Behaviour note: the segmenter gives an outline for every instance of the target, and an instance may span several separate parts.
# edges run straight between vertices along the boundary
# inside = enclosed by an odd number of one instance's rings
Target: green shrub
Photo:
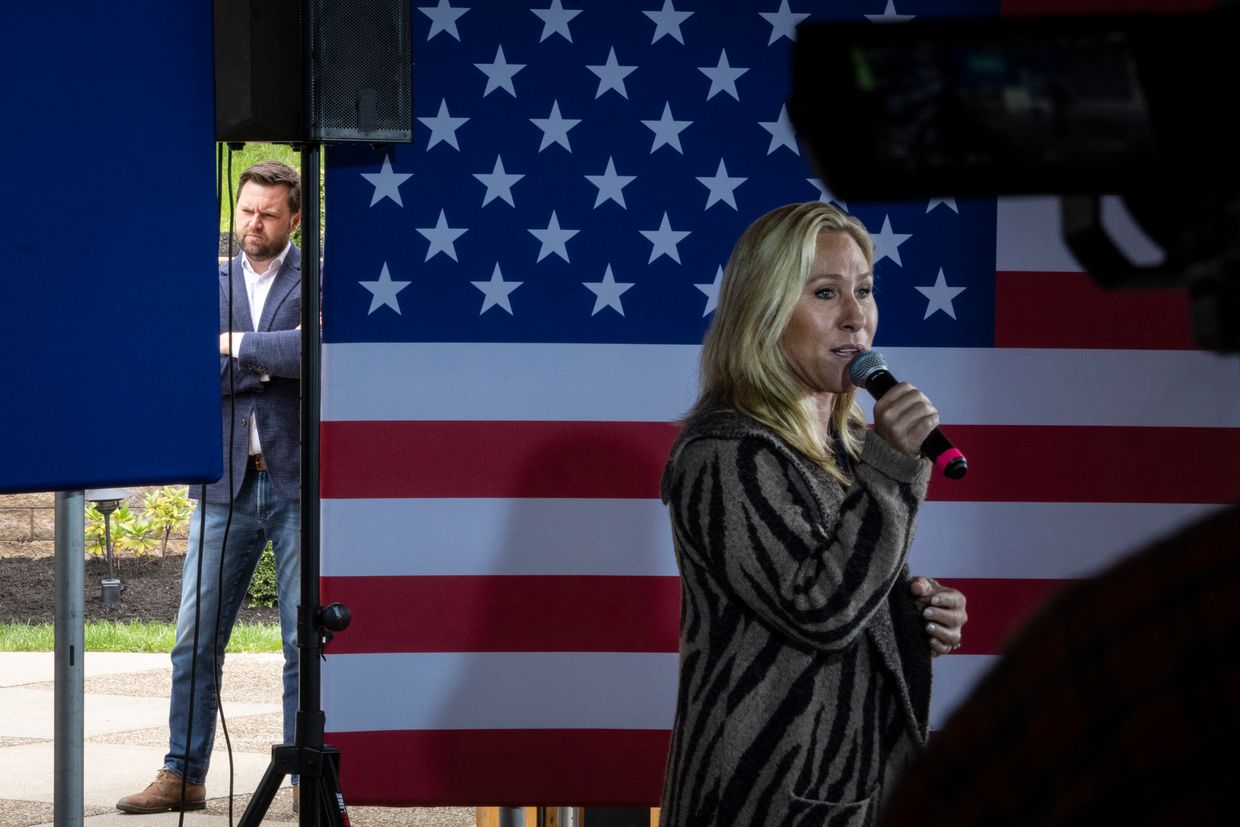
[[[110,551],[107,547],[105,528],[105,516],[91,503],[84,509],[85,519],[84,533],[87,553],[93,556],[107,558],[110,566],[119,566],[118,552],[123,550],[132,552],[139,557],[145,556],[157,543],[152,524],[144,515],[134,513],[126,501],[111,513],[108,525],[112,547]]]
[[[247,594],[250,607],[275,607],[278,603],[277,581],[272,540],[269,540],[261,553],[258,565],[249,587]]]
[[[186,528],[194,506],[188,496],[187,487],[165,486],[146,495],[144,500],[145,514],[150,525],[162,542],[161,549],[161,557],[166,556],[168,541],[172,533]]]
[[[112,516],[112,533],[114,549],[132,551],[138,557],[143,557],[157,545],[158,541],[152,522],[146,515],[132,512],[127,503],[123,503]]]
[[[146,495],[142,513],[135,513],[125,501],[111,514],[109,527],[114,554],[118,551],[130,551],[140,558],[162,543],[161,556],[165,556],[170,535],[187,527],[192,505],[185,487],[165,486]],[[105,517],[92,502],[85,506],[85,537],[86,551],[93,556],[105,556],[107,552],[105,536]]]
[[[88,554],[97,557],[103,557],[106,552],[106,544],[104,520],[103,514],[98,510],[93,502],[87,502],[85,508],[85,547]]]

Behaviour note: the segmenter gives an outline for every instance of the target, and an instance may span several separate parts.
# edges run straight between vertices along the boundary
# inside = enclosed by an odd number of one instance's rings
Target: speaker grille
[[[312,9],[312,58],[314,66],[309,83],[309,126],[311,139],[344,141],[405,142],[412,141],[412,93],[411,4],[408,0],[307,0]]]

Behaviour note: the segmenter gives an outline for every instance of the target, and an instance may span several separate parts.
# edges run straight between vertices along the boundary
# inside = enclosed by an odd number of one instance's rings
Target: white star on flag
[[[455,135],[457,129],[470,119],[466,117],[452,117],[449,112],[445,100],[442,99],[437,115],[430,117],[418,117],[419,121],[427,125],[432,131],[431,137],[427,144],[427,150],[442,141],[448,143],[459,151],[460,148]]]
[[[665,35],[669,35],[683,45],[684,41],[679,25],[694,13],[675,11],[671,0],[665,0],[662,9],[657,11],[642,11],[646,16],[656,23],[656,28],[651,43],[655,43]]]
[[[943,205],[948,207],[958,214],[959,210],[954,198],[930,198],[925,212],[928,213],[938,206]]]
[[[634,180],[637,176],[622,176],[617,174],[613,158],[609,156],[606,171],[601,175],[586,175],[587,180],[599,189],[594,205],[595,209],[608,200],[613,200],[623,208],[627,209],[623,194],[623,188]]]
[[[910,238],[912,234],[895,233],[892,228],[889,216],[885,214],[881,232],[872,235],[875,248],[875,265],[884,258],[889,258],[902,268],[902,262],[899,254],[898,247]]]
[[[835,203],[841,210],[848,211],[847,203],[835,196],[818,178],[807,178],[806,180],[816,188],[819,192],[819,196],[818,200],[825,203]]]
[[[501,45],[497,49],[495,60],[491,64],[477,63],[473,64],[488,77],[487,83],[483,94],[484,98],[497,88],[501,88],[510,93],[513,97],[517,97],[513,83],[513,78],[517,72],[524,68],[526,64],[511,64],[507,62]]]
[[[544,26],[539,42],[544,41],[553,34],[559,34],[571,43],[572,39],[568,23],[582,11],[580,10],[567,10],[563,8],[561,0],[552,0],[550,8],[544,9],[531,9],[529,10],[543,20]]]
[[[656,230],[648,231],[638,231],[653,244],[650,258],[648,263],[653,263],[660,255],[666,255],[678,263],[681,262],[677,248],[677,244],[691,233],[688,231],[678,231],[671,229],[668,215],[665,211],[660,227]]]
[[[623,80],[638,67],[618,65],[614,47],[611,47],[606,63],[602,65],[592,65],[585,67],[599,77],[600,81],[596,95],[596,99],[602,96],[605,92],[614,90],[627,100],[629,97]]]
[[[748,71],[748,68],[730,67],[725,50],[721,50],[719,61],[715,67],[697,67],[712,81],[707,96],[708,101],[720,92],[725,92],[739,101],[739,95],[736,88],[736,80]]]
[[[395,281],[391,279],[387,263],[384,262],[378,279],[373,281],[359,281],[358,283],[372,293],[372,299],[367,315],[373,314],[377,309],[383,306],[391,307],[399,316],[401,312],[397,296],[411,281]]]
[[[566,242],[580,231],[576,230],[561,229],[556,213],[553,209],[549,223],[546,229],[529,229],[528,231],[540,240],[541,245],[537,261],[542,261],[548,254],[555,253],[568,263],[569,259],[566,248]]]
[[[902,23],[914,19],[915,15],[902,15],[897,13],[894,4],[894,0],[888,0],[884,11],[881,15],[868,14],[864,16],[872,22],[881,23]]]
[[[923,320],[929,318],[932,314],[941,310],[953,319],[957,319],[952,302],[954,298],[968,288],[964,287],[951,287],[946,282],[943,270],[940,267],[934,286],[916,286],[915,288],[928,299],[928,305]]]
[[[412,173],[398,174],[394,172],[390,160],[390,156],[385,155],[380,172],[376,173],[361,173],[362,177],[375,187],[369,206],[373,207],[380,201],[386,198],[393,200],[397,205],[403,207],[399,186],[412,177]]]
[[[788,113],[786,103],[781,108],[778,120],[769,122],[759,122],[760,126],[771,134],[771,140],[767,152],[768,156],[781,146],[786,147],[799,156],[799,149]]]
[[[456,22],[459,17],[469,10],[468,8],[454,8],[450,6],[449,0],[440,0],[437,7],[419,7],[419,9],[432,20],[431,28],[427,36],[428,41],[441,32],[445,32],[460,41],[459,33],[456,26]]]
[[[624,312],[621,300],[621,295],[631,288],[635,283],[619,283],[614,280],[613,272],[610,264],[608,264],[602,281],[592,283],[584,281],[583,285],[592,291],[597,296],[591,316],[595,315],[608,306],[624,317]]]
[[[538,38],[539,44],[553,35],[558,35],[572,44],[574,36],[568,30],[569,21],[583,12],[579,9],[566,9],[560,0],[551,0],[551,7],[547,9],[531,9],[543,22],[543,36]]]
[[[484,301],[479,312],[480,316],[493,306],[499,306],[513,316],[513,312],[509,298],[510,293],[523,284],[523,282],[515,281],[505,281],[502,276],[500,265],[496,263],[493,273],[489,281],[470,281],[474,286],[484,293]]]
[[[702,314],[703,318],[716,309],[723,273],[723,267],[719,266],[713,283],[698,283],[694,285],[707,297],[705,308]]]
[[[486,192],[481,206],[485,206],[496,198],[501,198],[511,206],[515,206],[511,187],[518,181],[523,178],[525,174],[513,174],[507,173],[503,166],[502,157],[497,156],[493,171],[489,173],[474,174],[474,177],[486,186]]]
[[[567,119],[562,117],[558,105],[558,100],[553,100],[553,105],[549,117],[544,119],[534,118],[529,119],[544,133],[539,149],[540,153],[553,143],[559,144],[571,153],[571,148],[568,137],[568,131],[580,123],[580,119]]]
[[[679,133],[692,124],[692,121],[678,121],[673,118],[670,108],[670,102],[665,102],[665,106],[660,120],[645,120],[641,122],[654,132],[654,138],[651,149],[651,154],[664,145],[668,145],[683,154],[679,138]]]
[[[748,179],[743,177],[729,177],[723,159],[721,159],[715,175],[706,177],[697,177],[697,180],[707,187],[709,191],[706,207],[707,209],[717,202],[725,202],[734,209],[738,209],[734,195],[735,188]]]
[[[468,230],[463,228],[458,229],[448,227],[445,212],[441,209],[436,225],[432,228],[414,228],[430,242],[425,261],[429,261],[433,256],[441,252],[447,254],[454,262],[458,260],[453,242]]]
[[[811,15],[804,13],[792,13],[787,0],[782,0],[778,12],[759,12],[759,15],[773,27],[768,41],[768,47],[782,37],[795,41],[795,33],[797,24]]]

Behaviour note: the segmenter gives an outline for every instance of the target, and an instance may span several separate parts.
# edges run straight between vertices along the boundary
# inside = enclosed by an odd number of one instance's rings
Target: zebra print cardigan
[[[763,425],[736,413],[718,412],[692,419],[673,446],[660,491],[669,508],[682,587],[679,689],[661,808],[661,825],[863,825],[875,823],[883,795],[925,745],[930,691],[930,651],[917,605],[908,592],[907,556],[918,506],[924,498],[931,467],[927,461],[901,453],[870,431],[847,490]]]

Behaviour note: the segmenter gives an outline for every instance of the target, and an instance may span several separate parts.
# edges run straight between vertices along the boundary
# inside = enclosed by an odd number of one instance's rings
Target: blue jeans
[[[265,472],[250,469],[234,502],[230,525],[228,504],[198,502],[205,515],[201,589],[197,587],[201,515],[197,510],[192,516],[183,573],[175,643],[171,656],[173,668],[169,723],[170,742],[164,765],[192,783],[204,783],[214,740],[217,718],[216,687],[221,676],[225,649],[266,541],[272,540],[275,561],[284,659],[283,680],[283,727],[285,744],[293,744],[298,695],[298,651],[296,647],[296,618],[300,595],[300,500],[280,497]],[[191,674],[196,605],[198,609],[198,646],[196,670]],[[224,545],[226,523],[228,527],[221,578],[221,549]],[[190,729],[191,684],[193,688],[193,723]],[[217,629],[217,599],[220,623]]]

